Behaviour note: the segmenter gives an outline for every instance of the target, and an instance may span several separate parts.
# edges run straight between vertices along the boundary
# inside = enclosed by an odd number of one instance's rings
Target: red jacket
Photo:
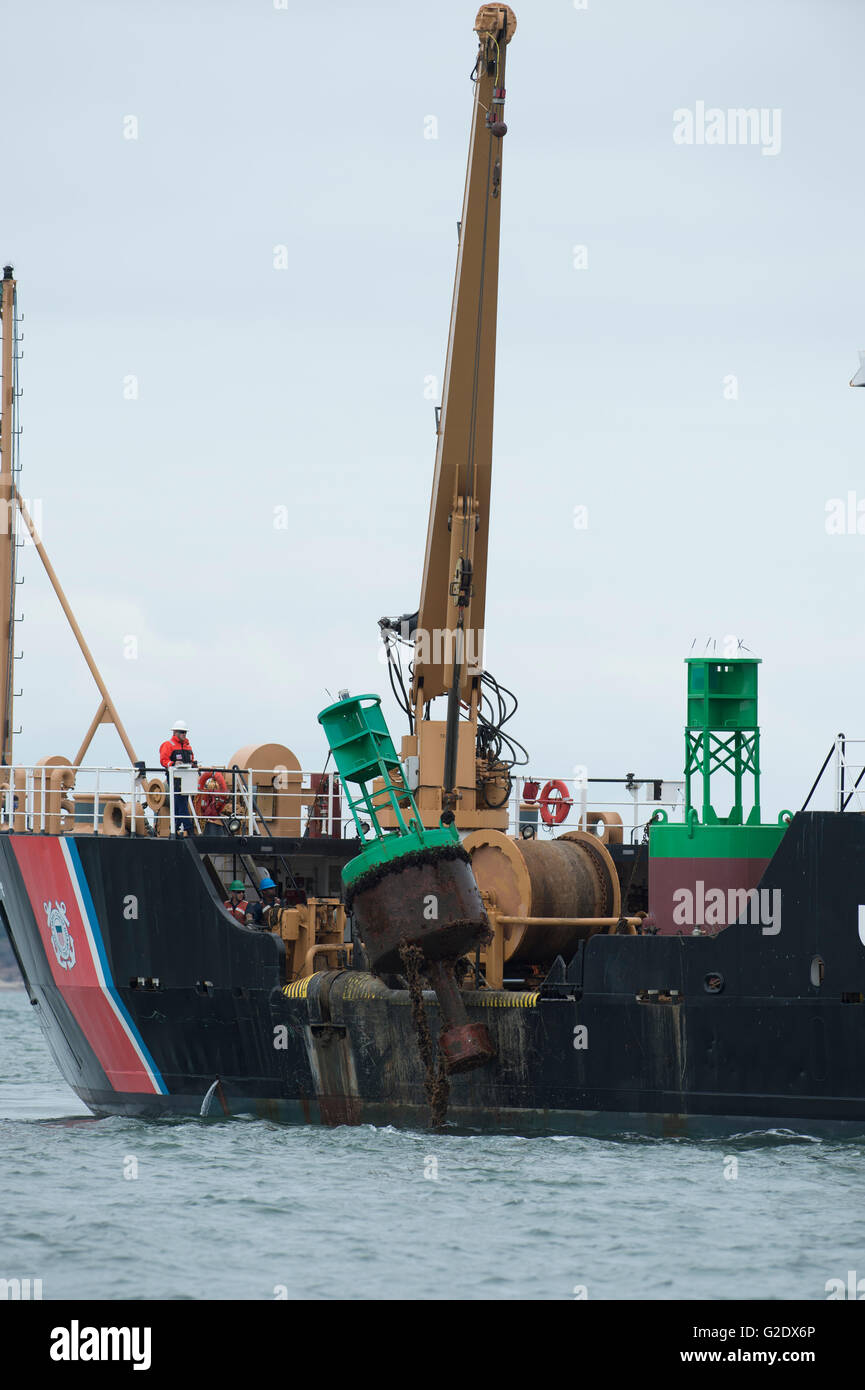
[[[184,750],[192,754],[191,745],[187,739],[178,739],[173,733],[171,739],[164,741],[160,748],[160,762],[163,767],[167,768],[172,765],[172,754]]]

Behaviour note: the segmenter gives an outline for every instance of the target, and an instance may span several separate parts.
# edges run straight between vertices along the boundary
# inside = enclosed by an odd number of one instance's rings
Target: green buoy
[[[443,1025],[438,1042],[448,1073],[466,1071],[489,1062],[495,1054],[485,1025],[469,1021],[453,969],[456,959],[488,943],[492,935],[468,855],[453,823],[425,830],[392,741],[376,695],[346,696],[319,714],[363,847],[343,870],[347,909],[352,913],[374,972],[401,972],[408,953],[417,953],[438,1000]],[[396,822],[395,830],[383,830],[379,816],[383,809],[391,810]]]

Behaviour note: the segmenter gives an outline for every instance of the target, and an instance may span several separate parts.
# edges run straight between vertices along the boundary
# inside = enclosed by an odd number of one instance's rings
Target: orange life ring
[[[550,825],[559,825],[566,819],[573,804],[566,783],[560,780],[546,782],[539,799],[540,814],[545,824]]]
[[[195,796],[196,813],[200,819],[208,819],[218,817],[228,804],[227,786],[224,776],[217,770],[203,770],[200,775],[198,783],[199,793],[204,792],[206,788],[209,794]],[[216,793],[209,783],[216,782]],[[222,796],[217,793],[227,793]]]

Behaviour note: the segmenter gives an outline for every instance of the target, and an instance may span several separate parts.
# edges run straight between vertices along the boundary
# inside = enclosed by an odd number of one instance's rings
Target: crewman
[[[185,720],[174,721],[171,738],[162,743],[160,750],[160,764],[168,770],[179,765],[195,765],[195,758],[188,739],[188,727]],[[174,802],[175,832],[179,835],[186,835],[192,831],[192,826],[187,795],[180,792],[175,780]]]
[[[241,923],[246,923],[246,916],[249,910],[249,906],[242,881],[235,879],[229,884],[229,897],[223,905],[235,919]]]
[[[638,934],[646,936],[654,936],[658,934],[658,927],[656,918],[654,914],[650,914],[643,910],[639,910],[635,915],[641,919],[638,929]]]
[[[183,720],[173,722],[171,739],[164,741],[160,748],[160,763],[165,768],[179,764],[193,764],[195,760],[188,738],[188,724]]]
[[[260,901],[251,904],[247,910],[246,923],[267,931],[270,924],[264,915],[270,908],[279,908],[281,904],[277,895],[276,884],[272,878],[266,876],[259,882]]]

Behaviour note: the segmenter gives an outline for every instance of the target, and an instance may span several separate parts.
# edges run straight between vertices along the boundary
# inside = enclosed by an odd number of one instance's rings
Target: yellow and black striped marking
[[[344,1002],[362,1002],[380,1000],[387,1000],[393,1004],[408,1005],[409,999],[408,990],[392,990],[369,974],[358,972],[345,980],[340,991]],[[468,991],[464,996],[465,1007],[505,1008],[528,1009],[537,1007],[540,992],[497,990]],[[306,998],[310,982],[316,977],[312,975],[295,981],[283,988],[284,997],[294,999]],[[424,992],[431,995],[429,1001],[434,1005],[435,1001],[429,990]]]
[[[466,1007],[521,1008],[526,1009],[536,1007],[539,997],[539,992],[495,990],[489,991],[477,991],[465,998]]]
[[[286,998],[306,998],[309,985],[314,975],[296,980],[284,987],[282,992]]]

